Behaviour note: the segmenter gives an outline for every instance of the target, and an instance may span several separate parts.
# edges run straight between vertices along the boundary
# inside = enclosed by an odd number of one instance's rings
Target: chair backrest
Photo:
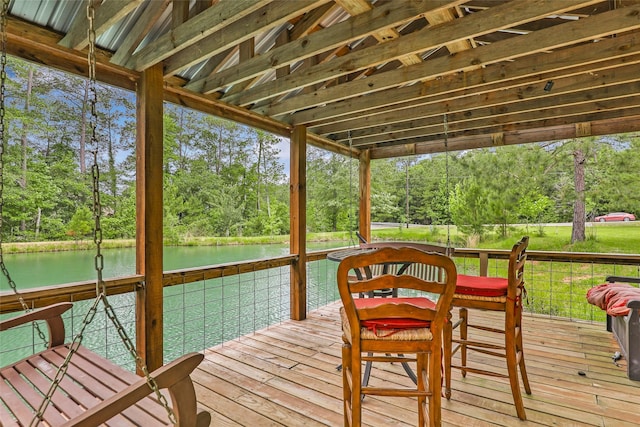
[[[372,243],[361,243],[359,247],[367,249],[378,249],[388,247],[394,248],[409,247],[425,252],[442,253],[452,258],[455,248],[436,244],[415,242],[374,242]],[[407,274],[428,280],[436,274],[435,270],[423,264],[412,264],[407,267],[397,264],[386,266],[387,273],[397,274],[398,271],[402,274]],[[384,267],[383,265],[375,265],[370,267],[373,276],[382,274]]]
[[[525,236],[513,246],[509,257],[508,276],[508,284],[507,298],[511,298],[513,300],[518,297],[524,287],[524,268],[527,257],[526,250],[528,246],[529,236]]]
[[[446,255],[435,253],[429,253],[410,247],[397,248],[385,247],[380,249],[346,257],[339,265],[337,275],[339,291],[350,325],[359,325],[364,320],[376,319],[405,318],[430,321],[433,334],[439,333],[449,312],[456,284],[457,272],[454,262]],[[353,294],[366,294],[388,289],[395,290],[409,290],[429,293],[438,298],[435,308],[419,306],[396,300],[381,298],[378,305],[356,309]],[[404,265],[409,264],[417,270],[427,268],[438,273],[424,277],[407,274],[397,275],[392,272],[358,280],[351,272],[371,265]]]

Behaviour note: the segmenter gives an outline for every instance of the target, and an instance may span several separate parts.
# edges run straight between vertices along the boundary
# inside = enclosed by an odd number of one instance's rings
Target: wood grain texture
[[[550,318],[524,313],[523,332],[529,378],[533,394],[524,398],[528,421],[522,422],[515,417],[508,380],[469,374],[464,380],[458,372],[454,372],[452,385],[453,393],[450,401],[442,400],[442,426],[556,426],[561,425],[584,426],[637,426],[637,408],[640,403],[640,383],[627,379],[625,361],[616,366],[610,358],[618,348],[616,342],[601,323],[594,324]],[[336,303],[311,312],[305,321],[288,321],[207,350],[205,360],[193,374],[199,403],[213,411],[213,419],[220,420],[220,425],[239,426],[269,425],[273,426],[342,425],[342,375],[335,369],[341,362],[341,330],[338,311],[340,305]],[[368,396],[363,403],[363,424],[370,426],[414,426],[418,423],[414,399]],[[376,385],[392,382],[398,385],[412,384],[400,366],[374,363],[371,384]],[[475,321],[488,325],[500,322],[500,314],[470,310]],[[506,372],[503,361],[479,355],[470,355],[470,361],[493,366]],[[491,340],[490,334],[482,337]]]

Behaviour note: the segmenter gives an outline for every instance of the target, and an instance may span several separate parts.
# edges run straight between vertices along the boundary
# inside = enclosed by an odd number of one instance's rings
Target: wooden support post
[[[160,63],[142,72],[137,91],[137,136],[136,159],[137,165],[136,192],[137,213],[136,224],[137,229],[136,248],[136,273],[145,275],[145,286],[136,293],[136,343],[138,353],[145,362],[149,371],[159,368],[163,365],[163,286],[162,282],[163,264],[163,105],[163,69]]]
[[[369,242],[371,242],[371,199],[370,201],[371,191],[370,162],[370,149],[361,151],[359,159],[359,190],[360,195],[359,206],[359,233]]]
[[[290,318],[296,320],[302,320],[306,318],[306,193],[306,126],[295,126],[292,132],[290,146],[290,253],[298,255],[298,260],[291,265]]]
[[[479,267],[479,275],[485,277],[489,276],[488,275],[489,254],[486,252],[480,252],[479,257],[480,264]]]

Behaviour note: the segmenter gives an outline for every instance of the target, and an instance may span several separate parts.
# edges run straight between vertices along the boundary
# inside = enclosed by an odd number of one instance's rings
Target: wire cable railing
[[[290,319],[290,269],[296,255],[164,272],[164,360],[170,360],[189,351],[202,351]],[[640,277],[640,255],[571,253],[528,251],[525,277],[527,296],[524,302],[526,311],[553,317],[592,322],[604,322],[606,316],[603,311],[587,302],[585,296],[588,289],[603,282],[608,275]],[[339,300],[336,282],[337,262],[327,261],[326,256],[331,250],[309,252],[307,256],[307,313]],[[23,292],[23,297],[33,308],[64,300],[74,302],[74,307],[65,317],[69,338],[75,333],[87,308],[92,289],[85,282]],[[509,250],[458,249],[455,253],[455,260],[460,274],[482,274],[505,277]],[[86,333],[85,346],[129,369],[135,369],[126,351],[104,315],[99,314]],[[128,334],[135,338],[135,291],[142,283],[142,275],[106,280],[107,290],[111,303]],[[2,365],[42,349],[42,344],[31,325],[3,332],[0,359]],[[0,294],[1,317],[12,316],[11,312],[22,309],[8,294]]]

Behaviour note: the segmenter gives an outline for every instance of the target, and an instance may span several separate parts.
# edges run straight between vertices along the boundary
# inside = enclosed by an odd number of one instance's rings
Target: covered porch
[[[193,375],[199,403],[210,410],[214,425],[341,425],[342,419],[340,360],[340,330],[332,282],[325,282],[324,293],[312,294],[313,264],[327,255],[306,252],[306,144],[360,159],[359,230],[370,239],[371,207],[371,162],[378,159],[637,131],[640,127],[638,64],[638,1],[415,1],[410,8],[399,2],[352,0],[283,2],[265,0],[250,2],[160,0],[156,1],[104,1],[97,11],[97,79],[137,93],[137,275],[107,280],[108,293],[128,295],[122,307],[136,313],[134,328],[139,355],[151,370],[162,365],[172,348],[165,342],[165,331],[174,327],[164,323],[166,289],[198,281],[205,290],[209,280],[276,269],[280,288],[278,304],[286,319],[214,347],[204,346],[205,360]],[[162,116],[165,101],[253,126],[290,139],[290,255],[282,258],[172,272],[163,269]],[[610,357],[619,349],[603,324],[563,320],[540,298],[549,315],[526,315],[524,335],[533,395],[524,399],[529,419],[522,424],[622,426],[637,424],[640,387],[625,376],[624,361],[617,367]],[[11,55],[76,74],[87,76],[87,23],[78,7],[69,23],[49,15],[39,22],[37,11],[19,7],[37,2],[12,2],[7,21],[7,52]],[[509,426],[518,423],[506,381],[471,375],[463,381],[456,372],[452,401],[443,400],[444,425]],[[369,425],[415,425],[415,413],[409,400],[366,398],[364,418]],[[24,295],[31,308],[54,302],[86,300],[95,292],[93,282],[64,286]],[[541,260],[581,261],[637,267],[640,256],[577,255],[541,254]],[[406,376],[399,370],[373,370],[373,381],[407,381]],[[15,295],[0,294],[2,313],[19,310]],[[42,1],[52,9],[70,2]],[[563,289],[547,300],[564,299]],[[592,275],[591,286],[602,280],[601,274]]]

